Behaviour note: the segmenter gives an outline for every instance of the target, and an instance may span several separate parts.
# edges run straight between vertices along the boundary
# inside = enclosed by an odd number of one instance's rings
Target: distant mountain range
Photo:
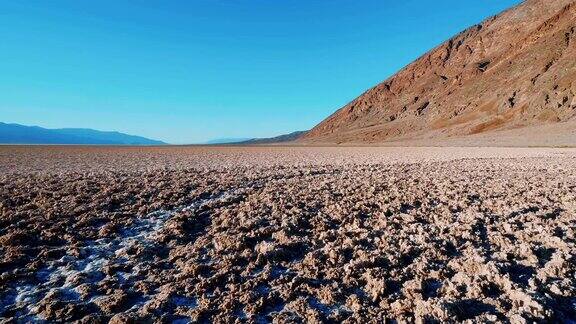
[[[268,144],[283,143],[295,141],[307,132],[305,131],[296,131],[291,133],[269,138],[227,138],[215,139],[207,142],[204,144],[211,145],[225,144],[234,145],[241,145],[245,144],[247,145]]]
[[[258,138],[242,141],[237,144],[266,144],[283,143],[295,141],[308,132],[306,131],[296,131],[291,133],[270,138]]]
[[[221,144],[231,144],[243,142],[251,140],[253,138],[219,138],[211,140],[210,140],[202,144],[212,145]]]
[[[101,131],[90,129],[73,128],[53,129],[48,129],[36,126],[28,126],[16,124],[0,123],[0,144],[68,144],[91,145],[162,145],[167,144],[161,141],[154,140],[139,136],[129,135],[112,131]]]

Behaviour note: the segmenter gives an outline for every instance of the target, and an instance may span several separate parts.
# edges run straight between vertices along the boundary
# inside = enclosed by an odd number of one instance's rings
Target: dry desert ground
[[[0,150],[0,322],[58,321],[90,323],[107,322],[245,322],[249,323],[324,322],[441,321],[460,322],[576,321],[576,148],[322,147],[99,147],[2,146]]]

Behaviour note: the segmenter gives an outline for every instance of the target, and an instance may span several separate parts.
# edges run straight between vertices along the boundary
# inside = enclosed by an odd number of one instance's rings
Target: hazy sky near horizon
[[[65,0],[16,0],[0,2],[0,121],[42,126],[50,128],[79,127],[118,131],[145,136],[177,144],[202,142],[216,138],[266,137],[310,128],[369,88],[384,80],[404,66],[465,28],[520,2],[516,0],[441,1],[419,0],[390,1],[316,0],[207,0],[141,1],[111,0],[87,1]]]

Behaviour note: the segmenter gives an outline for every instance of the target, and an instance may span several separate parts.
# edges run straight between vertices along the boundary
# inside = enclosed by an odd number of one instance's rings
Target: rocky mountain
[[[67,144],[90,145],[162,145],[167,143],[142,137],[115,132],[100,131],[89,129],[76,128],[50,129],[34,126],[27,126],[16,124],[0,123],[0,144]]]
[[[526,0],[521,4],[466,30],[429,52],[388,79],[363,94],[322,122],[301,138],[305,142],[346,143],[346,142],[373,143],[408,139],[443,138],[489,133],[565,122],[574,123],[576,110],[576,0]]]

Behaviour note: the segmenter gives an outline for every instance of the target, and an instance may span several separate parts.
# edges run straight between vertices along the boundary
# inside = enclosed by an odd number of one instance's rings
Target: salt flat
[[[463,321],[536,320],[567,321],[576,319],[576,246],[576,149],[552,148],[350,147],[87,147],[0,146],[0,316],[3,320],[116,321],[134,320],[287,322],[294,321],[346,321],[375,319]]]

